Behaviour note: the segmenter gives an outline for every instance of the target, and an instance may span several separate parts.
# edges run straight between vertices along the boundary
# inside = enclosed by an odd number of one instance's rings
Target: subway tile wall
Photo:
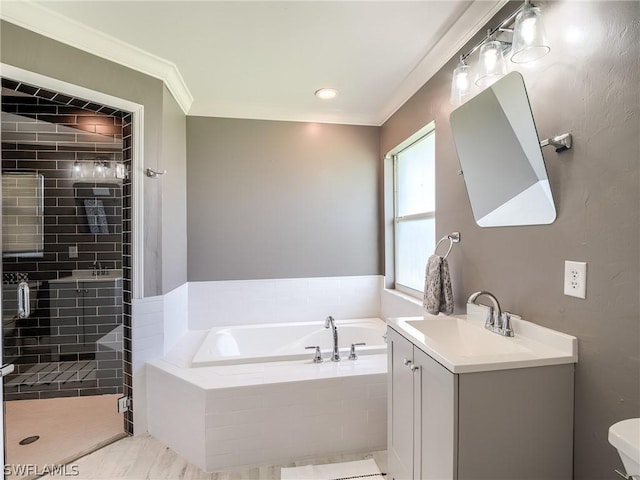
[[[3,308],[5,339],[4,359],[18,364],[16,378],[7,392],[10,398],[30,398],[122,392],[126,376],[122,370],[123,351],[113,359],[110,347],[127,344],[127,327],[130,323],[131,272],[130,265],[131,246],[122,240],[131,241],[131,181],[104,177],[94,167],[104,165],[114,168],[116,162],[131,165],[131,115],[126,112],[7,79],[2,79],[2,172],[27,172],[44,175],[44,252],[40,258],[3,257],[3,289],[10,291],[18,278],[27,275],[35,298],[30,319],[8,321],[9,313]],[[73,270],[92,270],[98,261],[103,268],[124,270],[124,279],[110,287],[90,289],[88,296],[77,295],[78,287],[66,289],[55,287],[56,280],[70,276]],[[91,197],[95,187],[104,189],[100,198],[107,222],[96,232],[87,221],[89,210],[84,200]],[[74,167],[80,167],[84,175],[74,174]],[[38,372],[45,363],[51,372]],[[25,378],[29,371],[38,375]],[[92,305],[80,308],[85,301]],[[128,346],[132,342],[129,329]],[[77,247],[77,255],[70,250]]]
[[[192,282],[188,282],[188,320],[190,329],[199,330],[222,326],[249,324],[316,321],[322,323],[329,314],[338,319],[347,319],[376,317],[380,316],[380,296],[383,289],[383,277],[375,275],[367,276],[324,277],[277,279]]]

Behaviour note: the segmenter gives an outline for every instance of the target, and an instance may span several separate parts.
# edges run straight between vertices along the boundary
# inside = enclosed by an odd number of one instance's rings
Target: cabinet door
[[[416,461],[415,465],[416,477],[425,480],[443,480],[456,478],[456,445],[457,377],[422,351],[415,347],[414,352],[414,364],[420,369],[416,373],[416,394],[415,417],[416,430],[415,441]]]
[[[388,353],[388,469],[389,480],[410,480],[414,478],[413,466],[414,462],[414,375],[409,366],[404,364],[406,360],[413,361],[413,345],[389,327],[387,331]]]

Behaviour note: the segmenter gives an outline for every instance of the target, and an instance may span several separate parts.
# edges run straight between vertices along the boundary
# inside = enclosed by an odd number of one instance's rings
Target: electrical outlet
[[[78,258],[78,249],[77,245],[72,245],[74,246],[69,246],[69,258]]]
[[[586,279],[587,263],[585,262],[565,261],[564,286],[564,295],[585,299],[586,297]]]

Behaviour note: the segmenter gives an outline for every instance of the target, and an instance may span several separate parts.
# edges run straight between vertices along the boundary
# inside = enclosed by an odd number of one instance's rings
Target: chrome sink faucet
[[[485,322],[485,328],[495,333],[505,336],[513,336],[514,334],[510,324],[510,320],[511,314],[508,312],[502,312],[498,299],[491,293],[487,291],[480,291],[472,294],[466,302],[478,305],[476,300],[481,296],[485,296],[491,300],[492,306],[487,306],[488,310],[487,316]]]
[[[100,262],[98,261],[94,261],[93,264],[93,276],[97,276],[102,275],[102,266]]]
[[[328,316],[325,320],[325,328],[331,328],[333,336],[333,349],[331,357],[331,361],[338,362],[341,360],[339,355],[338,346],[338,334],[337,329],[334,318],[332,316]]]

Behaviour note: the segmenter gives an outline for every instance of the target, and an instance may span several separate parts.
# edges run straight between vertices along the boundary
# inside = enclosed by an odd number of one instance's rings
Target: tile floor
[[[362,454],[340,455],[318,458],[278,465],[268,465],[260,467],[239,469],[232,472],[206,473],[189,463],[149,434],[132,437],[127,437],[98,450],[72,463],[70,467],[77,469],[78,475],[74,477],[64,476],[47,476],[46,480],[68,480],[72,478],[86,480],[280,480],[280,468],[294,466],[343,462],[374,458],[381,470],[386,472],[386,452],[382,451]]]

